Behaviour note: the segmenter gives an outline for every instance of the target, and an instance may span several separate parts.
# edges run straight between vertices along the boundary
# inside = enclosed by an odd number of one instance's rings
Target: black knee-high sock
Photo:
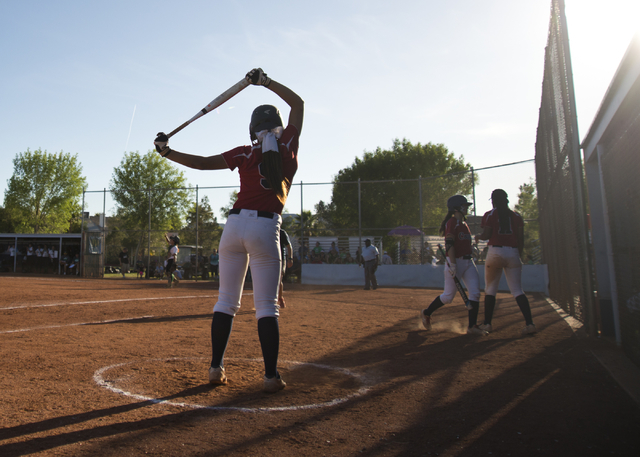
[[[473,308],[468,311],[469,326],[468,324],[469,329],[477,324],[477,319],[479,311],[479,302],[477,301],[471,301],[471,299],[469,302]]]
[[[277,317],[264,317],[258,320],[258,330],[259,338],[262,350],[265,368],[265,376],[271,378],[277,376],[277,365],[279,349],[279,325]]]
[[[517,297],[516,296],[516,301],[525,319],[526,325],[530,325],[533,324],[532,315],[529,302],[526,296],[523,294]]]
[[[496,303],[496,297],[489,295],[485,295],[484,308],[484,324],[491,324],[494,311]]]
[[[223,366],[223,360],[226,349],[231,331],[233,322],[233,316],[220,312],[214,312],[211,325],[212,357],[211,366],[216,368]]]
[[[432,302],[429,306],[424,312],[425,315],[429,316],[433,315],[431,314],[444,305],[445,304],[441,301],[440,296],[437,296]]]

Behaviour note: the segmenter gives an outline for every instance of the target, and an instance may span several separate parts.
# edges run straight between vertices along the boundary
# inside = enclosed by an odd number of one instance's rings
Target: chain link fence
[[[584,173],[580,152],[569,46],[563,0],[553,0],[552,5],[548,41],[546,49],[542,95],[536,143],[536,172],[539,210],[540,234],[543,250],[543,262],[548,265],[550,297],[568,313],[584,323],[590,334],[595,334],[593,271],[591,259],[591,248],[587,229]]]
[[[295,264],[290,274],[298,277],[303,263],[356,263],[365,239],[369,237],[382,253],[386,251],[394,264],[423,264],[442,261],[437,251],[437,243],[443,243],[438,231],[447,211],[446,202],[451,195],[463,194],[474,203],[467,221],[474,234],[480,232],[480,221],[484,212],[490,209],[490,194],[494,187],[503,187],[511,180],[513,190],[530,181],[534,173],[533,159],[519,162],[446,175],[402,180],[359,181],[340,183],[294,183],[283,214],[283,227],[289,234],[293,245]],[[164,237],[165,233],[177,234],[181,239],[178,263],[186,278],[205,279],[210,277],[209,257],[218,246],[227,211],[231,208],[236,187],[195,187],[177,189],[135,189],[118,192],[127,194],[125,208],[118,201],[124,201],[116,192],[106,189],[99,191],[85,191],[83,195],[84,232],[104,235],[104,245],[101,268],[94,258],[93,264],[109,273],[119,269],[119,254],[124,246],[129,250],[131,267],[142,272],[142,277],[159,277],[168,247]],[[526,263],[540,263],[536,218],[528,221],[527,229],[532,228],[531,249],[524,259]],[[180,191],[186,198],[179,207],[170,204]],[[485,244],[477,246],[476,260],[482,263]],[[518,202],[517,189],[510,192],[512,207]],[[178,227],[168,221],[175,215],[181,222]]]

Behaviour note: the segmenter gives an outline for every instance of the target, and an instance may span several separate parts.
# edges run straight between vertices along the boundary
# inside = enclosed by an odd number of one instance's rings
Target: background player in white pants
[[[176,271],[177,263],[177,259],[179,251],[179,246],[180,241],[179,236],[175,235],[169,237],[169,241],[170,245],[165,263],[165,272],[167,276],[168,280],[167,288],[168,286],[170,289],[175,281],[176,286],[179,282],[174,273]]]
[[[524,222],[522,216],[508,208],[508,194],[503,189],[495,189],[491,195],[492,203],[494,208],[484,214],[481,225],[483,231],[480,235],[476,235],[475,240],[488,240],[488,250],[485,262],[485,308],[483,330],[492,332],[492,318],[496,303],[496,295],[503,270],[510,290],[516,301],[525,319],[526,325],[522,332],[526,334],[536,333],[536,328],[532,320],[532,316],[529,302],[522,289],[521,282],[522,265],[521,258],[524,241]]]
[[[469,302],[471,307],[468,312],[468,325],[467,334],[486,334],[483,330],[478,327],[477,322],[480,295],[478,271],[472,259],[471,233],[465,217],[471,204],[463,195],[456,195],[449,198],[447,202],[448,212],[441,225],[440,232],[445,238],[445,248],[449,266],[445,266],[445,276],[444,292],[435,299],[428,308],[421,311],[422,323],[427,330],[431,330],[431,314],[444,305],[452,302],[457,292],[456,286],[453,278],[457,275],[464,283],[468,291]]]
[[[212,357],[209,380],[213,384],[227,384],[227,379],[223,361],[234,317],[240,307],[241,296],[248,264],[251,268],[258,332],[265,365],[264,390],[270,392],[281,390],[286,385],[277,371],[277,364],[279,348],[278,291],[281,273],[280,235],[281,215],[297,167],[298,141],[303,121],[304,101],[288,88],[271,79],[260,69],[254,69],[245,76],[251,84],[266,87],[283,99],[291,108],[287,127],[283,129],[283,122],[276,107],[267,104],[257,107],[252,114],[250,126],[251,145],[240,146],[224,153],[205,157],[180,153],[165,146],[168,137],[161,132],[155,140],[156,148],[164,157],[189,167],[202,170],[239,169],[241,186],[237,200],[227,219],[219,246],[219,262],[220,284],[218,301],[215,306],[211,329]]]

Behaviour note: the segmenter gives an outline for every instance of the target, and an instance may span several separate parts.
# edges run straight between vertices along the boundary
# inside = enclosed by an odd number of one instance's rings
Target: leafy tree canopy
[[[331,204],[320,203],[315,207],[321,220],[333,228],[353,230],[358,228],[358,179],[360,179],[360,204],[363,230],[371,229],[378,230],[377,234],[384,235],[389,229],[402,225],[411,225],[420,228],[420,202],[422,202],[423,228],[433,227],[434,235],[446,213],[446,202],[449,197],[456,194],[469,195],[472,190],[472,180],[469,171],[471,165],[465,162],[461,155],[458,159],[442,144],[413,144],[405,139],[401,140],[395,139],[390,150],[377,149],[373,152],[365,152],[362,159],[356,158],[354,164],[340,171],[334,179]],[[420,188],[417,180],[421,177]]]
[[[208,196],[203,196],[197,208],[194,202],[189,209],[187,216],[187,224],[182,233],[181,243],[189,245],[195,245],[202,246],[204,255],[206,255],[219,245],[222,229],[219,225],[212,209]],[[197,243],[196,242],[196,224],[198,232]]]
[[[125,153],[120,165],[114,169],[110,185],[110,189],[117,206],[117,216],[122,225],[122,229],[130,230],[133,237],[137,238],[137,248],[144,246],[143,242],[146,236],[150,219],[153,238],[162,238],[165,231],[176,231],[181,228],[190,204],[189,198],[190,194],[184,173],[180,171],[169,161],[163,159],[157,152],[149,151],[144,155],[137,152]],[[148,214],[151,207],[151,215]],[[152,243],[157,240],[152,239]]]
[[[230,199],[229,203],[226,206],[220,207],[220,211],[223,217],[226,219],[229,217],[229,213],[238,198],[238,192],[239,191],[235,190],[229,194]]]
[[[80,202],[83,189],[86,185],[86,179],[82,175],[82,167],[77,159],[77,155],[62,152],[50,154],[39,149],[33,152],[29,150],[18,154],[14,159],[14,173],[10,179],[4,202],[6,212],[10,218],[16,233],[64,233],[68,231],[73,217],[81,213]]]
[[[535,184],[533,180],[520,186],[519,187],[518,202],[515,206],[515,210],[521,215],[526,222],[524,232],[525,240],[524,238],[523,262],[528,263],[530,262],[539,263],[541,259],[540,245],[539,238],[540,228],[538,218],[539,211]]]

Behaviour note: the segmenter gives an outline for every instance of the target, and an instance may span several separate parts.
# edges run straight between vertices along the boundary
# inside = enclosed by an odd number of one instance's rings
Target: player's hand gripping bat
[[[453,275],[453,279],[457,289],[459,293],[465,304],[465,306],[468,310],[473,309],[468,298],[467,294],[457,276]],[[450,267],[449,261],[447,256],[441,245],[442,244],[438,244],[438,248],[441,253],[444,257],[448,267]]]

